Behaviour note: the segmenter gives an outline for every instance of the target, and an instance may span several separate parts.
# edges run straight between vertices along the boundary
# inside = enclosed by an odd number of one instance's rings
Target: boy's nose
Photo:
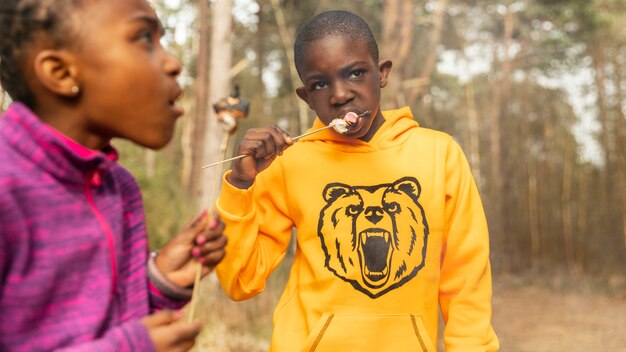
[[[353,99],[353,95],[349,88],[345,84],[341,83],[336,83],[332,85],[331,95],[331,99],[330,103],[336,106],[343,105],[347,103]]]

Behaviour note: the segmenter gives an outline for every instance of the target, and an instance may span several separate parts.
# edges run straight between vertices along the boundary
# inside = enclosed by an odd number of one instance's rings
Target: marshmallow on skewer
[[[354,112],[349,112],[344,115],[343,120],[349,125],[355,124],[357,120],[360,115],[359,115]]]
[[[354,112],[349,112],[345,114],[343,118],[337,118],[331,121],[329,125],[333,127],[338,133],[343,134],[348,132],[348,126],[352,125],[357,122],[358,118],[370,113],[368,111],[361,114],[360,115]]]
[[[335,118],[337,119],[332,120],[330,124],[328,125],[332,126],[335,131],[341,134],[347,133],[348,129],[348,127],[347,129],[348,124],[345,120],[340,118]]]
[[[291,138],[294,142],[304,137],[321,131],[327,129],[332,128],[340,134],[344,134],[348,132],[348,126],[354,124],[358,119],[360,117],[366,116],[370,114],[370,111],[366,111],[358,115],[357,113],[351,112],[346,113],[343,118],[337,118],[333,120],[326,126],[305,133],[295,137]],[[237,156],[219,161],[208,165],[202,166],[202,170],[203,169],[215,166],[226,162],[235,160],[240,159],[248,155],[242,154]]]

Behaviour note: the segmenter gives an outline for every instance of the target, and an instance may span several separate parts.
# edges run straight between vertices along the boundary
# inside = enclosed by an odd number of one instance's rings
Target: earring
[[[73,85],[71,88],[71,93],[75,96],[79,94],[80,90],[79,86],[77,85]]]

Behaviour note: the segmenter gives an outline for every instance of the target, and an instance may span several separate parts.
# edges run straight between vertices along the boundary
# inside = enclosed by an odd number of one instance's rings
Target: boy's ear
[[[309,101],[308,97],[308,93],[305,87],[303,86],[299,86],[301,87],[296,88],[296,93],[300,99],[304,101],[309,107],[309,108],[313,109]]]
[[[34,62],[34,71],[37,79],[46,89],[58,95],[68,97],[75,97],[79,92],[80,86],[77,77],[77,69],[73,62],[72,57],[69,53],[57,50],[49,50],[41,50],[36,56]]]
[[[392,61],[390,60],[383,60],[378,63],[378,67],[380,76],[380,88],[384,88],[388,83],[388,77],[392,67]]]

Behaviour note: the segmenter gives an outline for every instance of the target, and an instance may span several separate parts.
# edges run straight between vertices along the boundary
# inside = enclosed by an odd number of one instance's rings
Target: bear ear
[[[345,184],[339,183],[331,183],[326,186],[323,193],[324,200],[327,202],[331,202],[335,200],[340,196],[350,193],[351,187]]]
[[[417,201],[420,195],[421,191],[421,187],[418,181],[413,177],[405,177],[398,180],[393,184],[393,188],[404,193],[408,195],[412,198]]]

